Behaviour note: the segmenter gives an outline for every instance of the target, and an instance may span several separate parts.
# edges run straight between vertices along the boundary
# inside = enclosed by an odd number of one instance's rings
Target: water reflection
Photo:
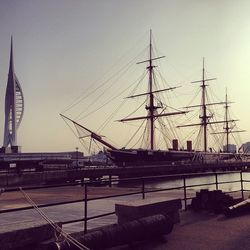
[[[210,175],[204,175],[206,176],[198,175],[190,177],[186,177],[186,186],[190,186],[187,188],[190,190],[194,190],[207,189],[212,190],[216,189],[216,177],[215,173]],[[240,177],[241,179],[240,173],[217,173],[217,179],[218,183],[218,189],[227,192],[240,190],[241,188]],[[145,179],[145,187],[149,189],[157,189],[172,188],[183,187],[184,183],[183,179],[170,179],[158,178],[154,180]],[[141,181],[136,181],[132,183],[119,183],[119,186],[139,187],[143,186]],[[250,180],[250,173],[243,173],[243,180]],[[244,189],[250,189],[250,183],[246,182],[242,185]],[[194,185],[194,187],[189,187]]]

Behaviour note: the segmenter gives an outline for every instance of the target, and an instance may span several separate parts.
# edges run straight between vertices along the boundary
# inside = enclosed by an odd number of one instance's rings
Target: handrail
[[[250,180],[243,180],[242,171],[231,171],[229,172],[211,172],[207,173],[185,174],[170,175],[156,176],[150,176],[133,178],[119,179],[113,179],[110,177],[106,180],[89,182],[91,181],[81,181],[77,183],[72,183],[52,185],[43,186],[23,187],[22,190],[31,190],[49,188],[63,187],[72,186],[78,186],[80,185],[84,187],[84,198],[82,199],[68,201],[58,202],[43,204],[38,205],[38,207],[48,207],[67,204],[80,202],[84,202],[84,215],[82,218],[68,221],[65,221],[61,224],[66,224],[84,221],[84,232],[87,233],[87,221],[98,218],[114,214],[116,212],[112,212],[100,214],[94,216],[88,217],[88,201],[101,200],[111,198],[133,195],[141,194],[144,200],[147,193],[151,193],[174,190],[183,190],[183,196],[182,200],[184,203],[184,207],[187,211],[187,201],[193,198],[187,195],[187,189],[192,188],[206,186],[211,186],[215,185],[216,190],[221,185],[232,183],[240,183],[240,190],[229,191],[224,193],[242,192],[241,193],[242,198],[244,198],[244,192],[250,190],[244,189],[244,182],[250,182]],[[133,183],[136,181],[140,184],[141,188],[139,191],[126,192],[121,194],[109,195],[104,195],[96,197],[88,197],[88,186],[95,184],[107,184],[110,188],[114,182],[125,183]],[[175,179],[183,180],[183,185],[167,188],[162,188],[152,189],[146,188],[147,182],[160,180],[160,179],[168,181]],[[213,182],[188,185],[187,183],[187,179],[197,177],[201,177],[204,176],[215,176],[215,181]],[[234,173],[240,173],[239,180],[225,181],[218,181],[218,175],[227,175]],[[0,214],[5,213],[26,210],[34,208],[31,206],[26,207],[22,207],[10,209],[0,210]],[[12,192],[19,191],[19,188],[8,188],[3,191],[6,192]]]
[[[54,184],[49,184],[36,186],[32,186],[22,187],[23,190],[29,190],[42,189],[59,187],[74,186],[83,185],[86,183],[93,185],[98,184],[105,184],[120,182],[120,183],[125,182],[129,182],[141,180],[142,178],[145,180],[149,180],[164,179],[168,178],[175,179],[179,179],[185,177],[190,178],[194,177],[209,176],[215,175],[215,173],[219,175],[236,173],[240,173],[242,171],[229,171],[225,172],[221,171],[223,172],[216,172],[196,173],[175,174],[167,175],[148,176],[142,177],[125,178],[119,179],[106,179],[99,181],[80,181],[72,183]],[[5,192],[8,192],[19,191],[19,187],[7,187],[9,188],[4,188]]]

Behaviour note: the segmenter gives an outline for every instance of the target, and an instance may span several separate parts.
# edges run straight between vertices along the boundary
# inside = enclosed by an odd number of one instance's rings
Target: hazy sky
[[[14,37],[14,57],[15,69],[24,93],[25,107],[24,117],[18,132],[18,144],[22,146],[24,152],[51,151],[59,151],[74,150],[79,143],[59,115],[78,97],[84,94],[91,85],[98,79],[102,79],[102,75],[113,67],[121,58],[131,60],[148,45],[149,29],[153,30],[154,40],[160,53],[166,56],[167,66],[165,70],[169,83],[182,82],[185,86],[179,93],[191,94],[188,87],[191,81],[199,79],[201,75],[202,57],[205,57],[208,76],[218,78],[213,86],[217,96],[223,98],[227,87],[230,99],[235,102],[232,107],[234,113],[239,120],[238,127],[249,131],[241,135],[243,141],[250,141],[250,118],[249,114],[250,98],[250,0],[154,0],[4,0],[0,0],[0,137],[0,144],[3,139],[4,113],[4,99],[9,63],[10,36]],[[114,131],[112,140],[117,140],[121,147],[123,138],[118,138],[120,132]],[[97,118],[92,118],[91,126],[95,127],[95,123],[100,123]],[[79,106],[79,114],[84,107]],[[88,126],[88,121],[80,121]],[[139,56],[138,61],[146,59]],[[67,111],[69,116],[76,116]]]

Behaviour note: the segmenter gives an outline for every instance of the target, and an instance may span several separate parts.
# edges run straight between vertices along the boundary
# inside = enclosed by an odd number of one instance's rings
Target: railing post
[[[142,199],[145,199],[145,181],[143,177],[142,180]]]
[[[9,185],[9,177],[10,169],[8,165],[7,176],[7,184],[6,182],[7,186],[6,184],[7,188]]]
[[[215,178],[216,190],[218,190],[218,175],[219,174],[215,173]]]
[[[184,193],[184,203],[185,211],[187,211],[187,200],[186,185],[186,178],[184,175],[183,179],[183,183]]]
[[[88,191],[87,187],[87,183],[85,183],[84,188],[84,234],[88,233],[87,232],[87,207],[88,197],[87,193]]]
[[[240,171],[240,175],[241,187],[241,192],[242,198],[244,201],[244,193],[243,182],[243,178],[242,171]]]
[[[112,177],[113,176],[109,175],[109,187],[112,187]]]
[[[80,180],[80,184],[82,188],[84,185],[84,178]]]

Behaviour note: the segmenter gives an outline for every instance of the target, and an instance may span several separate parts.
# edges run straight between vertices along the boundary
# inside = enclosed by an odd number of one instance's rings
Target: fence
[[[51,185],[35,187],[31,187],[21,188],[24,190],[31,190],[49,188],[70,186],[81,185],[84,187],[84,199],[80,199],[76,200],[60,202],[50,203],[38,205],[39,208],[48,207],[73,203],[79,202],[83,202],[84,206],[84,212],[83,217],[75,220],[71,220],[63,222],[63,224],[67,224],[79,222],[84,222],[84,232],[87,233],[88,221],[99,218],[115,214],[115,211],[107,213],[103,213],[95,216],[88,216],[88,204],[90,201],[106,199],[125,196],[137,195],[140,194],[142,199],[145,199],[147,193],[151,193],[158,192],[176,190],[183,190],[183,196],[182,200],[184,203],[184,209],[187,210],[188,206],[188,200],[192,199],[192,196],[188,196],[187,191],[191,188],[195,188],[207,186],[214,186],[217,191],[221,185],[236,183],[240,183],[240,189],[228,192],[226,193],[240,192],[243,199],[244,199],[244,192],[249,191],[248,189],[244,189],[244,184],[250,182],[250,180],[243,179],[243,171],[232,171],[230,172],[218,172],[208,173],[190,174],[155,176],[135,178],[119,179],[112,179],[110,175],[108,180],[102,180],[101,183],[102,185],[106,185],[110,187],[118,182],[121,183],[125,183],[128,188],[130,183],[134,183],[136,182],[140,190],[135,192],[131,192],[120,194],[109,195],[89,198],[88,193],[88,186],[95,184],[100,184],[100,182],[95,182],[83,181],[76,183],[65,184],[57,185]],[[180,180],[183,184],[179,186],[168,188],[162,188],[152,189],[146,187],[149,182],[162,180],[166,181],[173,180]],[[186,181],[190,178],[199,177],[203,177],[204,176],[210,176],[214,177],[214,181],[207,183],[201,183],[193,185],[188,185]],[[239,180],[223,181],[219,181],[218,178],[219,175],[223,175],[232,174],[239,173]],[[32,205],[27,207],[21,207],[12,209],[0,210],[0,214],[5,213],[24,210],[33,209]],[[6,192],[10,192],[19,191],[19,188],[9,188],[3,191]]]

